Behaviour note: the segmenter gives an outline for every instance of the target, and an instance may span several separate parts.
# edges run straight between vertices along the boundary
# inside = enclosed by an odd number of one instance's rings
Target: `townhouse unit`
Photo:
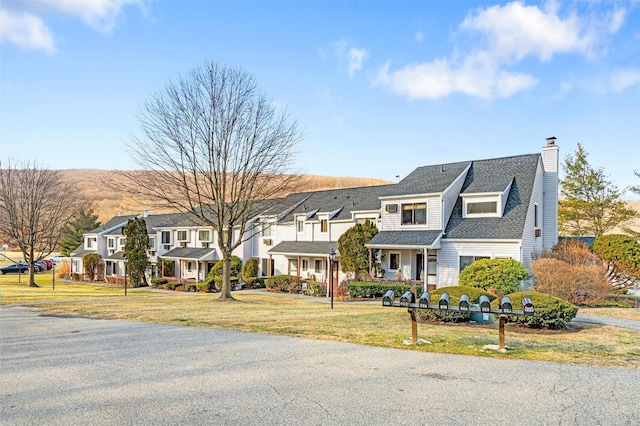
[[[290,274],[327,283],[332,251],[335,255],[334,271],[337,283],[346,277],[341,270],[337,243],[340,236],[357,223],[369,220],[376,224],[379,231],[366,245],[378,266],[369,273],[381,279],[413,281],[432,288],[457,284],[460,271],[475,260],[483,258],[510,258],[520,261],[528,268],[535,253],[552,248],[557,242],[558,167],[559,151],[554,138],[549,138],[541,153],[491,159],[466,161],[420,167],[396,184],[296,193],[279,200],[267,200],[256,204],[255,216],[247,223],[241,244],[233,253],[244,261],[252,257],[258,258],[260,276]],[[152,264],[151,275],[158,276],[161,262],[173,262],[172,277],[204,281],[209,270],[221,257],[214,229],[199,224],[197,218],[175,213],[158,215],[144,215],[150,239],[149,257]],[[121,277],[124,273],[122,228],[132,216],[119,216],[85,235],[85,243],[72,254],[72,272],[81,272],[83,256],[89,253],[101,253],[105,263],[105,279]],[[233,238],[239,238],[240,230],[235,229]]]

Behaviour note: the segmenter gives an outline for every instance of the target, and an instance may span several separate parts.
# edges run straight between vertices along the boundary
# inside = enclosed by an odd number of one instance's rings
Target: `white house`
[[[457,284],[459,272],[474,260],[482,258],[514,258],[529,268],[533,254],[553,247],[557,242],[558,164],[559,151],[554,138],[548,138],[542,153],[426,166],[418,168],[397,184],[296,193],[279,200],[267,200],[257,204],[255,217],[247,225],[242,243],[234,253],[244,261],[252,257],[259,259],[260,276],[287,274],[328,282],[331,252],[335,252],[334,283],[344,280],[337,245],[338,238],[356,223],[371,219],[377,226],[380,232],[366,245],[381,264],[380,270],[371,272],[381,278],[411,280],[433,288]],[[150,239],[149,255],[155,275],[161,262],[175,262],[173,277],[203,281],[209,270],[221,257],[214,229],[198,225],[195,218],[175,213],[159,215],[144,215]],[[72,272],[82,272],[82,257],[88,253],[100,253],[105,261],[105,277],[122,277],[124,237],[121,230],[132,216],[117,216],[103,226],[85,234],[85,243],[72,253]],[[236,228],[233,238],[238,238],[239,232]]]

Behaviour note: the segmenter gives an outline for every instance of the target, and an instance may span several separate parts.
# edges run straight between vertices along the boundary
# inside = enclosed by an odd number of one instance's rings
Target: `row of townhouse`
[[[432,288],[457,284],[460,271],[474,260],[485,258],[512,258],[529,267],[534,254],[552,248],[557,242],[558,167],[559,151],[554,138],[549,138],[541,153],[419,167],[397,184],[309,192],[292,194],[280,200],[268,200],[247,225],[243,241],[234,253],[244,261],[252,257],[259,259],[260,276],[290,274],[327,282],[331,252],[337,252],[338,237],[355,224],[369,219],[377,225],[379,233],[366,245],[381,267],[371,273],[381,278],[417,281]],[[173,277],[203,281],[211,267],[221,258],[214,229],[198,225],[195,219],[185,214],[144,215],[150,239],[149,257],[152,264],[151,275],[158,276],[160,262],[174,262]],[[123,239],[122,229],[133,216],[117,216],[84,236],[84,244],[72,253],[72,272],[82,273],[82,257],[89,253],[101,254],[105,263],[105,280],[116,280],[124,276]],[[336,283],[345,279],[338,252],[334,266]],[[240,234],[235,230],[234,239]]]

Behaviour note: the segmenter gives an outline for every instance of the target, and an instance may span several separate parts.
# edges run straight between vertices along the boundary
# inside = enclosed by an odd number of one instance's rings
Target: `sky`
[[[601,169],[620,189],[639,184],[633,170],[640,170],[640,0],[618,1],[330,1],[3,0],[0,4],[0,159],[31,160],[49,168],[132,169],[136,165],[124,147],[139,130],[138,116],[146,99],[195,67],[211,60],[252,73],[263,91],[296,120],[304,131],[296,159],[297,167],[309,175],[366,177],[397,181],[419,166],[541,152],[547,137],[556,136],[562,159],[575,152],[579,142],[588,153],[590,165]],[[625,198],[640,199],[627,191]]]

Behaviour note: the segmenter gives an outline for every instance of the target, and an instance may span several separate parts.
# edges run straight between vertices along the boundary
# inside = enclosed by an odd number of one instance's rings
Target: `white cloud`
[[[352,78],[356,71],[358,71],[362,69],[363,62],[370,56],[366,49],[353,47],[350,41],[346,39],[344,39],[334,43],[335,51],[339,61],[342,63],[346,62],[347,66],[347,71],[350,78]]]
[[[367,51],[364,49],[351,48],[349,51],[349,56],[348,73],[350,78],[352,78],[355,72],[361,70],[363,61],[369,56]]]
[[[621,70],[616,72],[610,76],[606,89],[611,92],[617,93],[625,90],[630,87],[640,84],[640,68],[631,69]]]
[[[421,31],[417,31],[415,34],[415,39],[418,43],[422,43],[424,39],[424,33]]]
[[[23,49],[32,50],[43,50],[49,53],[55,53],[55,45],[52,34],[50,30],[39,17],[26,13],[18,14],[14,14],[4,10],[0,10],[0,43],[8,42],[14,44]]]
[[[4,2],[0,8],[2,23],[0,30],[0,42],[8,42],[25,48],[45,50],[52,53],[55,49],[54,38],[51,31],[45,22],[46,18],[51,15],[67,15],[79,19],[94,29],[108,35],[113,30],[124,6],[136,5],[144,12],[150,0],[23,0],[19,2]]]
[[[535,58],[542,62],[549,62],[555,55],[573,53],[589,58],[607,33],[615,32],[623,25],[626,14],[624,9],[616,8],[609,15],[597,17],[581,17],[573,12],[561,16],[558,4],[552,1],[542,6],[527,6],[524,2],[516,1],[507,4],[478,9],[469,14],[459,26],[459,38],[467,37],[471,44],[467,47],[459,45],[450,56],[433,60],[428,62],[409,64],[397,70],[391,70],[390,61],[381,67],[374,85],[389,87],[396,94],[414,99],[424,98],[435,99],[448,96],[453,93],[462,93],[470,96],[488,99],[508,97],[536,86],[539,80],[534,76],[511,69],[527,58]]]

